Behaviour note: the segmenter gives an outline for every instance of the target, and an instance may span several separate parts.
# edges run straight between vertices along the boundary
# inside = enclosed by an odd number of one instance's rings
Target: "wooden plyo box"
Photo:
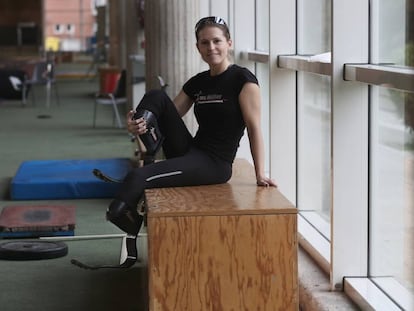
[[[297,228],[297,210],[275,187],[256,187],[253,167],[245,160],[236,160],[234,167],[233,177],[229,183],[219,185],[152,189],[146,192],[148,207],[148,259],[149,281],[149,306],[151,311],[162,310],[181,311],[212,310],[216,311],[265,310],[272,310],[294,311],[298,310]]]

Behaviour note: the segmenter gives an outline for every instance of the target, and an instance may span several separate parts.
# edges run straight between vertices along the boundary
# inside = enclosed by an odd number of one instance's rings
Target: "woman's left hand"
[[[277,185],[272,179],[265,177],[258,177],[257,180],[257,185],[259,186],[268,187],[270,186],[277,187]]]
[[[146,122],[144,118],[134,119],[133,117],[135,113],[135,112],[131,110],[127,114],[127,128],[128,132],[134,135],[141,135],[147,132]]]

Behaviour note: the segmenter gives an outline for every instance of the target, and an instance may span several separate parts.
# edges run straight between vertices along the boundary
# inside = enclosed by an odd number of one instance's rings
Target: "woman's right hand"
[[[147,127],[146,122],[144,118],[134,119],[133,118],[135,112],[132,110],[127,113],[127,129],[129,133],[139,136],[147,132]]]

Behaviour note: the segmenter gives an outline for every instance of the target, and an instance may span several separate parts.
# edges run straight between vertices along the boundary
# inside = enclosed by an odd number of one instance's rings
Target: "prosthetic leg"
[[[146,211],[145,194],[143,194],[137,206],[133,207],[118,199],[114,199],[109,206],[106,213],[106,218],[122,230],[127,233],[126,241],[127,257],[125,261],[119,265],[111,265],[91,266],[74,259],[70,260],[72,264],[85,269],[95,270],[103,268],[128,268],[135,264],[137,257],[137,251],[136,240],[141,227],[144,220],[144,216]],[[161,147],[164,139],[159,129],[155,115],[150,111],[141,109],[137,109],[133,119],[143,118],[146,120],[148,131],[140,137],[146,149],[146,154],[144,158],[144,165],[153,163],[156,154]],[[98,178],[107,182],[123,182],[106,175],[96,168],[92,173]]]
[[[145,201],[141,199],[138,207],[132,208],[120,200],[114,199],[111,203],[107,210],[106,215],[107,220],[110,221],[125,232],[127,233],[126,240],[126,246],[127,256],[124,262],[119,265],[102,265],[94,266],[86,264],[74,259],[71,260],[71,263],[81,268],[91,270],[95,270],[105,268],[129,268],[134,265],[137,259],[137,251],[136,240],[144,219],[143,212],[144,214],[144,207]]]
[[[110,221],[122,230],[127,233],[126,247],[127,249],[127,257],[120,267],[129,267],[133,265],[137,259],[137,253],[136,240],[144,219],[144,215],[146,211],[145,198],[145,192],[141,198],[140,202],[137,207],[128,206],[126,203],[119,200],[113,200],[108,209],[106,214],[107,220]],[[154,162],[154,158],[156,154],[161,147],[164,139],[158,127],[156,116],[150,111],[141,109],[137,109],[133,119],[144,118],[146,122],[148,131],[140,137],[146,149],[146,154],[144,158],[144,165],[150,164]],[[141,209],[141,214],[137,212]]]
[[[136,262],[137,258],[137,251],[136,240],[144,219],[143,215],[139,213],[137,207],[132,208],[125,203],[119,200],[113,200],[108,208],[106,215],[107,220],[114,224],[122,230],[127,233],[126,242],[127,257],[125,261],[120,265],[120,268],[129,268]],[[143,198],[139,203],[144,203]],[[144,211],[142,208],[141,210],[142,214]]]
[[[164,140],[163,136],[159,129],[156,117],[151,111],[146,110],[137,108],[133,118],[135,119],[144,118],[147,124],[147,132],[139,136],[146,149],[146,152],[144,158],[144,165],[150,164],[154,162],[155,156],[158,151],[161,147]]]

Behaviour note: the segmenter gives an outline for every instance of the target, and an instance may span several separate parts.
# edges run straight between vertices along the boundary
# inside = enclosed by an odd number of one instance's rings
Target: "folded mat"
[[[75,227],[75,206],[39,205],[21,205],[19,206],[8,206],[3,208],[0,215],[0,237],[9,238],[41,237],[42,236],[73,236]]]
[[[93,174],[93,169],[99,169],[105,174],[118,179],[123,179],[132,166],[131,160],[127,158],[113,158],[109,159],[79,160],[40,160],[26,161],[21,164],[17,172],[11,181],[10,194],[12,200],[56,199],[102,198],[109,198],[114,196],[120,187],[119,183],[106,182],[99,179]]]

